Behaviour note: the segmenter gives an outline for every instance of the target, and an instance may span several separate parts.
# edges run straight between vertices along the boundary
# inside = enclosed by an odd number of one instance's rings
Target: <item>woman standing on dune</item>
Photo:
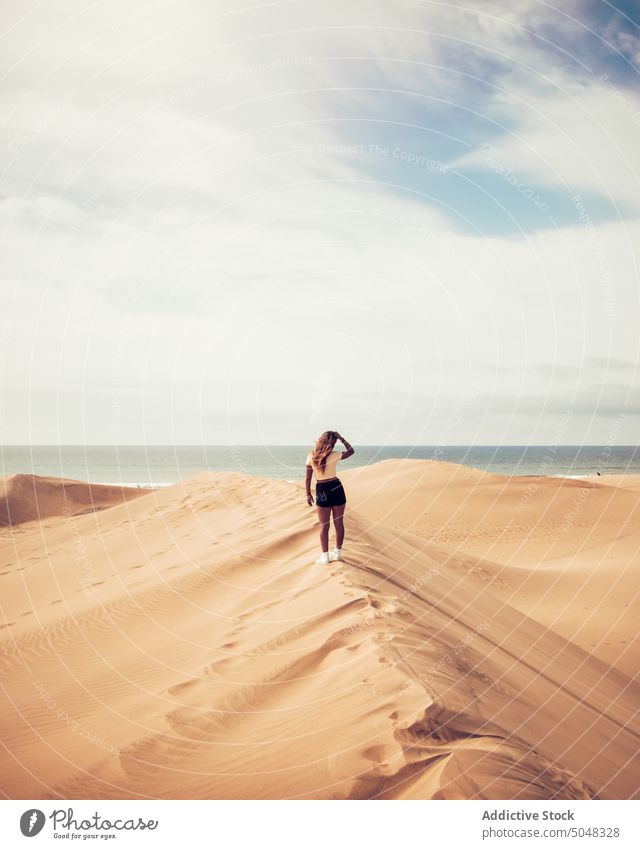
[[[313,450],[306,457],[306,483],[307,503],[313,506],[313,497],[311,493],[311,480],[314,473],[316,477],[316,505],[320,525],[321,557],[316,560],[316,564],[325,564],[332,560],[341,560],[341,550],[344,538],[344,514],[346,503],[346,497],[342,484],[336,474],[337,461],[346,459],[355,453],[353,447],[336,431],[325,431],[318,439]],[[330,518],[332,513],[336,535],[336,547],[329,554],[329,534]],[[347,450],[342,452],[333,450],[337,440],[342,442]]]

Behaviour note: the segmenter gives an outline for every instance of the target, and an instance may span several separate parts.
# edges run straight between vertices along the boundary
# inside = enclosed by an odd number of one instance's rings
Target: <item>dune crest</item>
[[[2,791],[12,798],[556,798],[639,798],[640,764],[637,752],[639,685],[623,673],[503,599],[495,564],[371,519],[354,470],[343,475],[349,500],[345,562],[314,566],[317,544],[315,512],[304,503],[304,486],[228,473],[204,474],[102,511],[24,528],[0,539],[2,607],[5,621],[0,655],[4,688],[1,717],[8,749],[3,758]],[[493,476],[460,470],[458,479],[493,487]],[[402,461],[384,461],[388,470],[404,474]]]

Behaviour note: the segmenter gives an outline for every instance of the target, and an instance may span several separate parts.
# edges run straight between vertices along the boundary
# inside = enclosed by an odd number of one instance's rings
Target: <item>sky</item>
[[[355,444],[454,445],[545,444],[636,444],[640,419],[638,247],[640,243],[640,4],[599,0],[425,2],[402,0],[300,0],[246,4],[224,0],[74,2],[27,2],[1,8],[0,161],[0,443],[8,444],[308,444],[324,429],[337,429]]]

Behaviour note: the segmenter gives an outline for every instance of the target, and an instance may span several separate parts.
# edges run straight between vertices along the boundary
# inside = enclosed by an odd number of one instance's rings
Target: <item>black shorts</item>
[[[326,482],[320,481],[316,481],[316,506],[323,507],[327,507],[338,506],[346,504],[346,495],[343,486],[339,479],[335,479]]]

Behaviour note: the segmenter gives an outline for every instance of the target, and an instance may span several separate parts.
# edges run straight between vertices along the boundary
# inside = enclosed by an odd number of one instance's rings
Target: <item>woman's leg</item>
[[[320,540],[322,552],[327,552],[329,543],[329,527],[332,507],[321,507],[317,506],[317,512],[320,525]]]
[[[346,504],[338,505],[331,508],[333,515],[333,519],[336,535],[336,548],[341,548],[344,540],[344,518],[343,520]]]

